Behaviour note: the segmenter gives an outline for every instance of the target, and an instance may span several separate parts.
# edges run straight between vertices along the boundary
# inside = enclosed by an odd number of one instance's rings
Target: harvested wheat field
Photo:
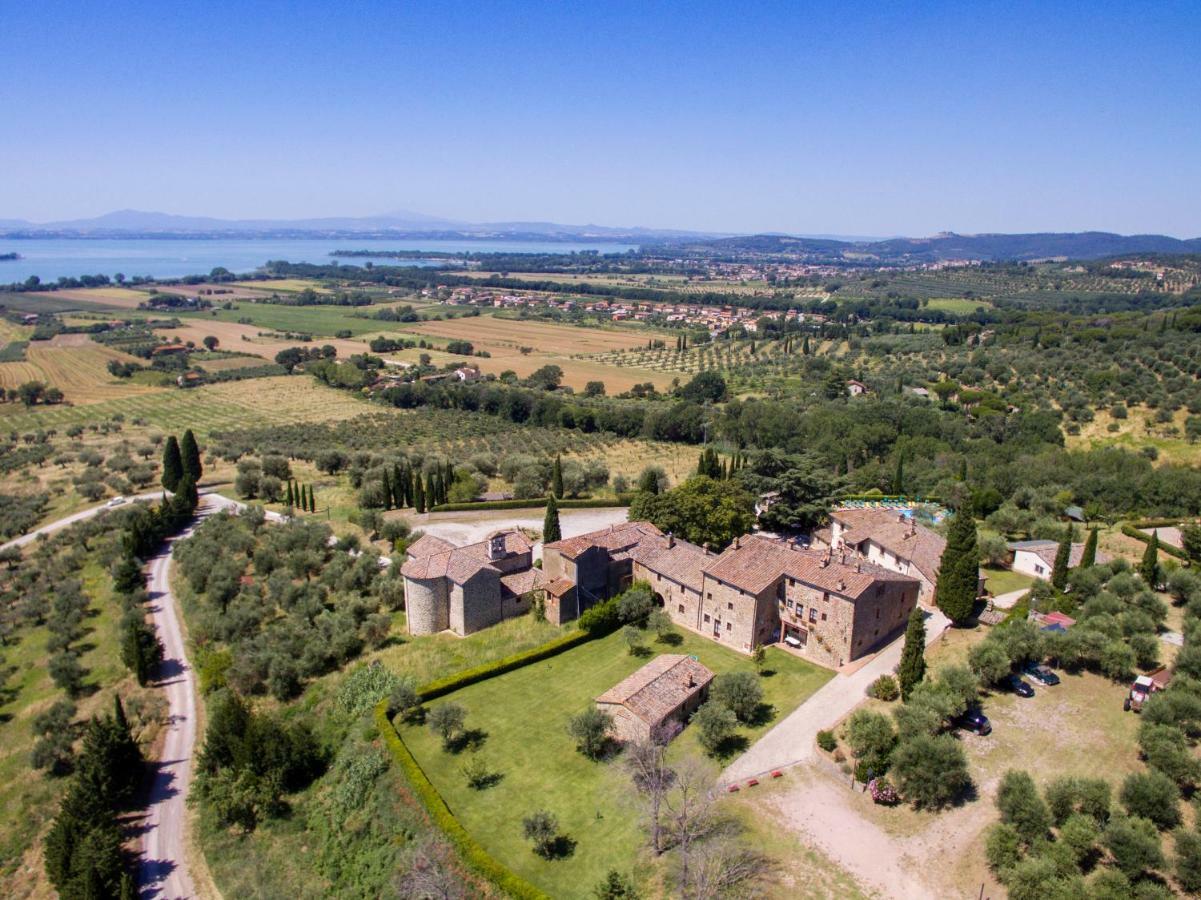
[[[191,341],[197,346],[202,346],[203,338],[210,335],[219,338],[219,348],[231,352],[249,353],[273,362],[276,354],[286,348],[297,346],[321,346],[328,344],[336,346],[339,357],[344,358],[356,353],[367,352],[367,343],[343,339],[321,338],[308,343],[271,337],[260,337],[258,333],[270,330],[259,326],[242,324],[214,319],[188,319],[183,326],[176,328],[156,329],[156,333],[170,339],[184,342]]]
[[[529,320],[504,319],[491,316],[479,316],[427,322],[405,327],[406,331],[449,339],[470,340],[477,348],[506,347],[519,348],[524,346],[561,355],[596,353],[610,350],[645,346],[652,335],[649,331],[642,333],[623,330],[576,327]]]
[[[127,379],[119,379],[110,374],[106,367],[109,361],[145,363],[135,357],[91,342],[81,335],[57,336],[54,342],[32,342],[26,350],[26,360],[22,362],[0,363],[0,386],[11,389],[27,381],[41,381],[62,391],[67,401],[73,404],[91,404],[145,394],[163,392],[163,388],[135,383]],[[69,339],[83,337],[85,341],[80,345]]]
[[[113,286],[106,287],[70,289],[61,289],[54,291],[54,297],[65,300],[74,300],[84,304],[111,308],[134,309],[148,298],[147,291]]]

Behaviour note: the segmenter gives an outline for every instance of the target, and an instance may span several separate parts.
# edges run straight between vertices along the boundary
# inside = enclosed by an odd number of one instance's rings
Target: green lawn
[[[589,705],[592,699],[646,663],[650,657],[631,657],[619,633],[505,675],[466,688],[433,704],[453,701],[468,710],[467,727],[487,733],[479,752],[502,780],[482,792],[469,788],[461,769],[469,754],[451,755],[429,729],[414,725],[404,726],[401,735],[464,826],[499,860],[556,897],[586,897],[610,868],[634,871],[644,840],[619,758],[602,763],[591,762],[578,753],[566,729],[569,718]],[[823,685],[833,673],[771,648],[766,668],[775,672],[762,680],[767,701],[774,708],[771,721],[743,733],[751,741]],[[577,842],[570,857],[549,862],[535,855],[522,834],[522,817],[542,807],[557,815],[563,833]],[[655,643],[654,652],[683,652],[695,655],[716,673],[754,669],[750,659],[693,634],[686,634],[678,648]],[[671,746],[675,756],[699,752],[695,735],[686,730]]]
[[[941,298],[931,298],[927,301],[926,308],[933,310],[940,310],[959,315],[967,315],[973,313],[978,308],[991,309],[992,305],[991,301],[975,298],[951,297],[943,297]]]
[[[1036,579],[1028,575],[1004,569],[985,567],[984,571],[986,576],[986,587],[994,597],[1009,592],[1030,587]]]
[[[217,309],[194,313],[180,313],[178,318],[236,322],[246,320],[261,328],[285,331],[309,333],[316,336],[333,337],[338,331],[347,330],[354,335],[377,333],[396,323],[381,322],[352,315],[370,316],[375,310],[371,307],[327,306],[290,306],[279,304],[234,301],[236,309],[231,310]]]

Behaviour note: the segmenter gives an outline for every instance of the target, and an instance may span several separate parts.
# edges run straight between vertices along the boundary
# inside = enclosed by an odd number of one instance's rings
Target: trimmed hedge
[[[375,707],[375,719],[378,730],[392,756],[400,766],[418,798],[435,824],[455,847],[462,859],[479,874],[508,895],[519,900],[550,900],[550,897],[497,861],[484,850],[454,816],[440,794],[402,740],[388,717],[388,702],[386,698]]]
[[[577,630],[536,647],[487,664],[474,667],[432,682],[420,688],[418,692],[423,702],[438,698],[459,689],[509,672],[554,656],[592,639],[597,635],[587,631]]]
[[[521,499],[440,504],[431,508],[431,512],[449,512],[483,510],[506,510],[545,507],[549,497]],[[565,499],[556,501],[559,509],[605,508],[628,507],[633,495],[624,494],[613,498],[577,499]]]
[[[1121,529],[1122,533],[1143,543],[1149,543],[1151,536],[1143,532],[1133,525],[1129,524],[1122,524]],[[1161,541],[1158,546],[1159,551],[1184,561],[1188,562],[1188,557],[1182,550]],[[1143,527],[1167,527],[1169,526],[1151,525],[1143,525]],[[1173,521],[1172,525],[1178,524]]]

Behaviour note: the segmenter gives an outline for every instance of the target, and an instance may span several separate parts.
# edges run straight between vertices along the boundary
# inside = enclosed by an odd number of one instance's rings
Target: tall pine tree
[[[184,433],[179,446],[181,457],[183,472],[191,477],[195,484],[199,485],[203,471],[200,454],[197,442],[191,429],[187,429]]]
[[[1159,569],[1158,562],[1158,533],[1153,530],[1151,534],[1138,569],[1139,574],[1146,583],[1153,589],[1157,586]]]
[[[902,654],[897,673],[902,699],[907,701],[913,688],[924,679],[926,668],[926,662],[924,656],[926,634],[923,613],[919,607],[915,607],[910,615],[906,629]]]
[[[161,483],[166,490],[174,492],[184,474],[183,464],[179,444],[176,438],[172,435],[167,438],[162,463],[162,474]]]
[[[1051,583],[1056,589],[1061,591],[1065,589],[1068,583],[1072,538],[1072,532],[1070,524],[1066,533],[1059,543],[1053,565],[1051,579]]]
[[[552,494],[548,499],[545,513],[543,529],[543,540],[544,544],[558,541],[562,538],[556,497]]]
[[[961,624],[971,617],[978,592],[979,570],[979,549],[975,522],[968,510],[962,509],[953,515],[947,538],[947,543],[940,561],[936,590],[936,603],[939,609],[956,624]]]
[[[1089,532],[1083,550],[1080,566],[1083,568],[1093,567],[1096,563],[1096,559],[1098,538],[1098,533],[1096,528],[1089,529]]]
[[[562,467],[561,459],[560,455],[556,455],[552,468],[551,491],[552,495],[556,498],[562,498],[564,490]]]

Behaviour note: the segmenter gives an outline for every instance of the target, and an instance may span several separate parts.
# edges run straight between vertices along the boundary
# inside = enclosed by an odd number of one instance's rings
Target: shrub
[[[441,737],[444,747],[449,747],[457,736],[462,732],[466,717],[466,711],[456,703],[444,703],[431,709],[427,717],[427,723],[433,731]]]
[[[360,665],[353,669],[340,684],[335,695],[338,705],[353,717],[357,717],[372,708],[391,691],[401,679],[379,662],[368,665]]]
[[[1017,831],[1012,825],[1002,822],[997,822],[988,829],[985,849],[986,859],[990,868],[1000,880],[1005,881],[1007,871],[1022,859],[1022,841]]]
[[[753,719],[763,701],[763,689],[759,679],[751,672],[732,672],[719,675],[713,680],[710,691],[710,700],[728,708],[740,722],[747,723]]]
[[[557,818],[550,812],[543,810],[538,810],[523,818],[523,832],[525,837],[533,843],[534,852],[545,858],[553,857],[555,844],[558,837],[559,825]]]
[[[966,756],[959,742],[949,735],[918,735],[901,742],[892,753],[892,772],[897,781],[901,796],[918,808],[940,808],[952,804],[971,785]]]
[[[1013,826],[1025,843],[1032,844],[1046,836],[1051,824],[1051,817],[1047,806],[1039,795],[1030,775],[1024,771],[1010,770],[1005,773],[1001,781],[995,801],[1003,822]]]
[[[594,706],[590,706],[571,720],[568,727],[568,733],[576,740],[577,750],[594,761],[602,757],[608,745],[613,724],[612,716]]]
[[[858,710],[850,717],[847,727],[847,736],[848,742],[856,758],[875,774],[881,774],[887,770],[890,756],[896,743],[896,736],[892,724],[885,715],[869,710]]]
[[[1121,802],[1131,816],[1141,817],[1150,821],[1163,830],[1175,828],[1180,822],[1179,789],[1173,780],[1161,772],[1153,770],[1145,773],[1133,773],[1125,779],[1120,794]]]
[[[878,677],[869,687],[867,693],[872,698],[888,702],[898,699],[900,695],[899,687],[895,678],[887,673]]]
[[[622,622],[619,607],[619,598],[615,597],[596,604],[590,607],[581,614],[578,621],[579,628],[591,636],[598,637],[610,633],[620,626]]]
[[[633,882],[626,876],[616,870],[610,870],[604,879],[593,889],[593,897],[597,900],[638,900],[639,895]]]
[[[1081,814],[1074,814],[1064,823],[1060,830],[1059,843],[1070,850],[1076,865],[1082,865],[1096,853],[1101,831],[1100,827],[1094,819],[1089,816]]]
[[[1113,856],[1116,866],[1131,879],[1137,879],[1147,870],[1162,868],[1165,862],[1160,843],[1160,837],[1153,822],[1143,818],[1121,816],[1112,818],[1104,833],[1103,842]]]
[[[817,733],[816,739],[818,745],[824,752],[834,752],[837,747],[837,741],[833,732],[829,730],[822,730]]]
[[[1196,832],[1181,828],[1174,833],[1175,841],[1175,865],[1174,869],[1177,880],[1185,891],[1192,894],[1201,893],[1201,836]]]
[[[887,779],[881,778],[873,778],[868,785],[869,790],[874,802],[881,805],[890,806],[896,805],[900,799],[899,794]]]
[[[1111,803],[1109,783],[1102,779],[1095,779],[1068,777],[1061,777],[1051,782],[1045,792],[1046,802],[1055,825],[1061,827],[1072,815],[1079,813],[1089,816],[1101,826],[1109,820]]]
[[[1011,663],[1009,655],[999,641],[991,639],[987,639],[971,648],[968,658],[968,664],[971,670],[978,678],[981,683],[987,686],[994,685],[1011,672]]]
[[[698,731],[698,739],[705,751],[711,755],[717,754],[726,740],[733,734],[737,727],[737,718],[727,707],[709,700],[700,707],[692,718],[692,724]]]

